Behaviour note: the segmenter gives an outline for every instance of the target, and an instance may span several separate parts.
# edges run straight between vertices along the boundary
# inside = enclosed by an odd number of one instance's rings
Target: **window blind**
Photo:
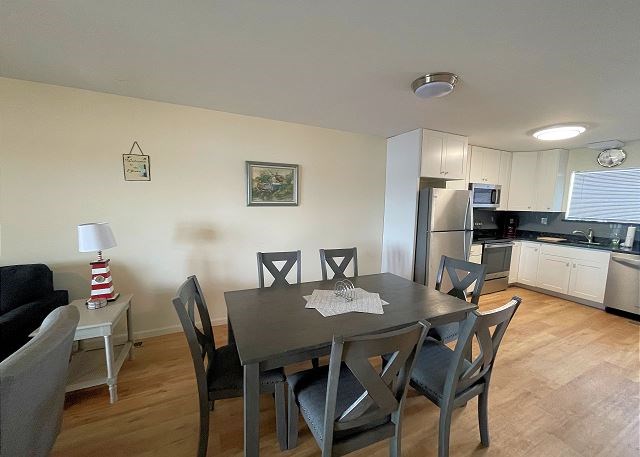
[[[573,220],[594,221],[624,223],[640,223],[640,168],[632,169],[608,170],[583,172],[574,172],[572,175],[566,219]]]

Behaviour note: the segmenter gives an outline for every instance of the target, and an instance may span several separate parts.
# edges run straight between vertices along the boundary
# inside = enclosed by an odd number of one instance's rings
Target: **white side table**
[[[133,332],[131,314],[131,303],[133,294],[123,295],[103,308],[91,310],[86,307],[86,299],[74,300],[71,305],[76,306],[80,313],[80,319],[73,341],[80,341],[100,337],[104,338],[105,348],[97,350],[81,350],[73,354],[69,369],[69,374],[66,392],[104,384],[108,384],[111,404],[117,402],[117,375],[126,358],[133,359]],[[122,345],[115,347],[112,339],[114,328],[126,313],[127,323],[127,341]],[[115,349],[119,349],[116,356]]]

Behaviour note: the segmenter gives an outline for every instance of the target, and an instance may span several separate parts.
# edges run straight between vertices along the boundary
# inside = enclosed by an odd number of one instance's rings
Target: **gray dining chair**
[[[436,278],[436,290],[437,290],[467,301],[467,289],[475,282],[471,297],[471,303],[478,305],[485,278],[486,266],[466,261],[445,256],[442,255]],[[433,327],[429,331],[429,336],[447,343],[456,339],[459,331],[459,322],[454,322]],[[451,285],[450,290],[446,291],[441,290],[445,282]]]
[[[258,251],[257,255],[258,276],[259,288],[265,287],[264,269],[267,269],[274,279],[270,287],[286,286],[291,284],[287,280],[287,276],[294,266],[297,266],[296,275],[296,284],[301,284],[301,250],[296,251],[263,253]],[[280,262],[285,261],[284,265],[279,269],[274,262]]]
[[[270,287],[280,287],[290,285],[286,277],[295,265],[297,267],[296,274],[296,280],[295,284],[301,284],[301,250],[296,251],[274,252],[268,253],[258,252],[257,256],[258,278],[259,288],[265,288],[264,269],[266,268],[274,279]],[[311,361],[314,368],[319,366],[319,359],[314,357]],[[235,341],[229,320],[228,325],[231,338]],[[279,269],[274,262],[286,262]]]
[[[24,456],[35,457],[48,456],[53,447],[61,427],[67,378],[72,345],[79,318],[77,307],[68,305],[54,309],[44,320],[36,336],[0,363],[0,457]]]
[[[242,397],[244,376],[236,346],[232,344],[216,347],[210,319],[205,299],[196,276],[191,276],[179,287],[173,303],[183,328],[189,347],[195,371],[198,393],[200,422],[198,452],[199,457],[206,456],[208,443],[209,427],[209,410],[214,410],[215,400]],[[275,393],[276,422],[277,436],[281,451],[287,448],[286,431],[285,388],[285,377],[282,368],[261,372],[261,393]],[[196,325],[200,322],[201,329]]]
[[[521,302],[519,297],[514,296],[510,302],[499,308],[483,313],[474,310],[461,324],[460,333],[454,351],[442,342],[430,338],[426,339],[417,357],[410,383],[413,388],[440,408],[438,450],[438,457],[447,457],[449,453],[449,444],[452,412],[456,408],[463,405],[472,398],[478,396],[478,417],[481,442],[484,446],[489,446],[488,413],[488,397],[493,367],[500,344],[509,324]],[[466,355],[475,338],[479,346],[479,354],[471,361],[466,360]]]
[[[345,272],[349,264],[353,261],[353,276],[358,277],[357,247],[352,248],[336,249],[320,249],[320,253],[322,276],[322,280],[328,280],[327,269],[327,265],[330,267],[333,273],[333,279],[343,279],[347,277]],[[337,264],[336,258],[342,258],[341,264]]]
[[[288,400],[289,410],[289,450],[297,446],[298,418],[300,411],[322,451],[322,457],[343,455],[385,439],[390,439],[390,456],[397,457],[401,456],[401,437],[402,415],[408,384],[418,349],[424,340],[429,324],[420,322],[395,331],[355,337],[334,337],[328,366],[299,372],[288,376],[289,392]],[[376,370],[368,359],[390,353],[389,360],[380,370]]]

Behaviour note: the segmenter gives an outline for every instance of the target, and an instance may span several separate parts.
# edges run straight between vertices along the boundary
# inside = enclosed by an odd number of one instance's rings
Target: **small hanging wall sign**
[[[144,154],[140,146],[137,141],[134,141],[130,150],[129,154],[123,154],[123,163],[124,179],[127,181],[150,181],[150,156]],[[137,147],[139,153],[134,153],[134,148]]]

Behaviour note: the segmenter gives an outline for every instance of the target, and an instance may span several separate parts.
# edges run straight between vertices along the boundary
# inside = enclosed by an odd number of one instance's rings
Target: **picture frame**
[[[298,206],[299,172],[299,166],[294,164],[248,161],[246,163],[246,176],[247,206]]]
[[[123,154],[123,172],[125,181],[151,181],[150,172],[150,155],[130,154]]]

